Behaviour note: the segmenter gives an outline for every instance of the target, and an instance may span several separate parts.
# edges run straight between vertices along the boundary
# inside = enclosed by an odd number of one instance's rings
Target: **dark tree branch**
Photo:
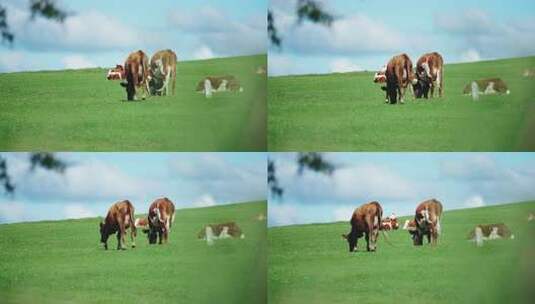
[[[279,186],[278,181],[276,174],[276,167],[274,162],[270,159],[268,159],[268,186],[270,191],[273,196],[277,198],[281,198],[283,194],[284,190]]]
[[[29,0],[29,8],[31,15],[31,19],[33,20],[37,17],[41,17],[61,23],[67,18],[69,14],[65,11],[57,7],[54,0]],[[0,30],[1,42],[4,43],[6,42],[10,45],[12,45],[15,38],[15,36],[9,27],[7,20],[7,11],[5,7],[0,4]]]
[[[59,159],[52,153],[38,152],[40,153],[32,153],[30,157],[30,162],[31,166],[29,170],[34,171],[36,167],[40,167],[49,170],[55,171],[61,173],[65,171],[67,164],[63,161]]]
[[[0,154],[0,182],[3,186],[6,193],[7,194],[13,194],[15,189],[15,185],[11,182],[10,176],[8,174],[7,161]]]
[[[301,24],[306,20],[315,23],[321,24],[325,26],[331,26],[332,22],[334,22],[335,18],[331,13],[327,12],[317,0],[298,0],[295,13],[298,19],[296,23]],[[270,10],[268,10],[268,37],[271,43],[276,46],[280,48],[282,45],[282,39],[279,34],[277,30],[274,13]]]
[[[305,169],[325,174],[330,175],[334,172],[335,168],[334,164],[331,163],[325,159],[322,153],[314,152],[300,152],[297,157],[298,169],[298,173],[301,175]]]

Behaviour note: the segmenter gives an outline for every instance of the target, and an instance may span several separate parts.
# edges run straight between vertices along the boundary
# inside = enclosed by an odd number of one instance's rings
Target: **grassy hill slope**
[[[268,293],[269,303],[387,303],[391,302],[410,303],[529,303],[525,293],[533,293],[531,283],[535,277],[535,267],[533,256],[535,249],[535,222],[527,223],[527,213],[535,211],[535,202],[521,203],[445,212],[442,223],[443,233],[437,247],[430,246],[414,247],[408,233],[403,230],[391,231],[389,235],[392,245],[386,243],[383,236],[379,237],[378,251],[374,253],[363,251],[349,253],[346,241],[340,236],[351,228],[348,222],[291,226],[268,229],[269,256],[268,261]],[[499,240],[485,243],[480,249],[466,239],[468,232],[477,224],[506,223],[515,235],[515,240]],[[365,241],[359,239],[359,246],[365,250]]]
[[[153,97],[143,102],[126,102],[126,92],[117,81],[106,81],[106,69],[94,69],[0,74],[0,150],[9,151],[47,150],[52,151],[264,151],[266,147],[266,76],[254,73],[257,67],[266,65],[266,55],[179,62],[177,68],[176,95],[168,97]],[[207,75],[235,75],[241,82],[244,89],[242,93],[220,93],[209,99],[195,92],[197,82]]]
[[[431,101],[414,100],[410,93],[404,105],[388,105],[384,103],[385,94],[373,80],[373,72],[363,72],[336,74],[272,77],[268,78],[268,134],[269,150],[274,151],[506,151],[535,150],[535,140],[532,135],[535,124],[535,78],[522,77],[523,69],[535,67],[535,57],[527,57],[483,62],[446,65],[444,70],[445,86],[445,98]],[[472,80],[486,77],[501,77],[509,86],[511,94],[500,96],[483,96],[479,102],[473,102],[470,97],[462,95],[463,87]]]
[[[216,299],[218,303],[264,303],[266,296],[266,222],[255,219],[259,213],[267,214],[265,201],[197,209],[177,210],[175,223],[170,234],[169,244],[149,246],[145,234],[138,233],[137,248],[124,251],[116,251],[116,237],[110,237],[109,245],[111,250],[105,251],[99,243],[98,219],[55,221],[0,225],[0,297],[2,303],[211,303]],[[197,234],[204,224],[235,220],[245,233],[245,240],[219,240],[211,247],[197,239]]]

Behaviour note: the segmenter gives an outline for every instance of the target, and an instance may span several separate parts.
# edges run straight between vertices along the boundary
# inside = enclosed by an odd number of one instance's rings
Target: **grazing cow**
[[[478,94],[488,95],[497,94],[510,94],[510,90],[508,88],[506,83],[502,79],[498,78],[489,78],[485,79],[481,79],[473,81],[467,84],[463,90],[463,94],[467,95],[472,93],[472,87],[476,87]]]
[[[443,58],[438,52],[423,54],[417,62],[416,69],[416,78],[417,80],[413,87],[415,98],[421,98],[423,97],[427,99],[430,91],[432,99],[434,95],[435,88],[438,87],[439,98],[443,96]]]
[[[171,49],[167,49],[156,52],[152,57],[150,61],[150,79],[149,84],[152,95],[160,94],[161,96],[165,92],[165,96],[169,96],[169,86],[171,83],[172,89],[172,95],[175,95],[176,75],[177,56]]]
[[[413,70],[412,62],[408,56],[408,55],[403,53],[399,55],[395,56],[388,62],[385,73],[386,77],[386,87],[381,88],[386,91],[388,99],[391,104],[395,104],[399,101],[400,103],[404,103],[403,98],[407,87],[410,88],[409,84],[414,84],[416,81]]]
[[[100,222],[101,243],[103,243],[106,250],[108,249],[107,241],[110,235],[117,232],[117,241],[118,239],[117,249],[126,250],[125,239],[126,229],[130,228],[132,245],[133,249],[135,245],[136,228],[134,222],[134,207],[127,199],[116,203],[110,207],[104,222]]]
[[[109,70],[107,74],[107,79],[110,80],[121,80],[125,79],[125,71],[122,65],[116,65],[116,67]]]
[[[415,212],[414,222],[415,226],[411,226],[410,223],[406,224],[408,230],[413,240],[414,245],[417,246],[423,245],[423,240],[424,236],[427,236],[428,242],[436,245],[438,241],[438,237],[441,232],[440,220],[442,215],[442,205],[437,199],[432,199],[425,201],[418,205]]]
[[[241,229],[235,222],[226,222],[228,223],[215,224],[211,224],[207,225],[199,231],[198,236],[199,239],[206,240],[208,245],[213,245],[215,239],[238,238],[242,239],[246,238]]]
[[[416,228],[416,223],[414,219],[410,220],[406,220],[402,229],[405,230],[415,230]]]
[[[137,228],[141,228],[143,230],[147,230],[148,232],[149,225],[148,218],[136,218],[135,223],[136,230]]]
[[[121,82],[121,86],[125,87],[127,94],[127,100],[136,100],[136,94],[139,90],[143,91],[142,99],[145,99],[149,92],[149,87],[148,83],[149,77],[149,68],[148,59],[144,52],[140,50],[131,53],[127,58],[124,65],[125,81]]]
[[[374,78],[373,82],[376,83],[386,83],[386,66],[383,66],[379,71],[374,74]]]
[[[468,239],[475,242],[478,247],[482,246],[485,240],[508,239],[514,239],[514,236],[506,225],[502,223],[496,224],[478,225],[473,229],[471,230],[468,236]]]
[[[530,212],[528,216],[528,222],[535,220],[535,213]]]
[[[149,207],[148,220],[149,227],[148,234],[149,244],[155,244],[158,238],[159,244],[162,244],[163,239],[167,244],[168,240],[168,235],[173,222],[174,222],[175,212],[175,205],[166,197],[155,200]]]
[[[392,214],[392,215],[386,218],[381,221],[381,225],[380,229],[383,230],[396,230],[399,228],[399,224],[395,215],[396,214]]]
[[[209,76],[199,81],[197,85],[196,91],[205,94],[206,97],[211,97],[214,92],[218,92],[229,91],[236,92],[238,91],[242,93],[243,89],[240,85],[240,83],[235,76],[229,75],[223,76]]]
[[[367,251],[375,251],[377,247],[377,241],[383,210],[379,203],[375,201],[362,205],[355,210],[350,220],[351,230],[348,234],[343,234],[342,237],[347,240],[350,252],[356,251],[358,238],[362,237],[364,233],[367,244]]]

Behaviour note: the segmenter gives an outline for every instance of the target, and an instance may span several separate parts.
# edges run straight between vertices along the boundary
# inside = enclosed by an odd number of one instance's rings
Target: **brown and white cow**
[[[396,214],[392,214],[392,215],[386,218],[381,221],[381,225],[380,229],[383,230],[395,230],[399,229],[399,224],[395,215]]]
[[[116,203],[110,207],[104,222],[100,222],[101,243],[103,243],[106,250],[108,249],[107,241],[110,235],[117,233],[117,241],[118,239],[117,249],[126,250],[125,239],[126,229],[130,228],[132,245],[133,249],[135,245],[136,228],[134,222],[134,207],[127,199]]]
[[[514,236],[511,231],[506,225],[502,223],[496,224],[487,224],[481,225],[483,224],[478,225],[472,229],[468,235],[468,239],[475,242],[478,247],[483,246],[484,241],[490,240],[503,239],[514,239]]]
[[[423,245],[423,239],[426,235],[429,243],[436,245],[438,241],[438,237],[441,232],[441,224],[440,222],[443,208],[441,202],[435,199],[431,199],[423,202],[417,206],[414,219],[414,226],[408,225],[407,229],[411,235],[414,245],[417,246]]]
[[[144,52],[140,50],[132,53],[127,57],[124,66],[124,80],[121,84],[121,86],[125,87],[127,94],[127,100],[136,100],[136,95],[141,89],[143,96],[142,94],[142,99],[146,98],[149,92],[149,86],[148,84],[150,71],[149,70],[148,58]]]
[[[148,215],[149,229],[148,234],[149,244],[155,244],[158,239],[159,244],[162,244],[162,240],[168,243],[168,237],[175,215],[175,206],[168,198],[164,197],[156,200],[150,205]]]
[[[367,243],[367,251],[375,251],[377,247],[377,242],[383,210],[379,203],[375,201],[361,205],[355,210],[350,220],[351,228],[350,232],[347,234],[343,234],[342,237],[347,240],[349,247],[349,251],[352,252],[357,250],[357,240],[364,235]]]
[[[201,239],[206,240],[208,245],[213,245],[214,240],[218,239],[235,238],[240,238],[244,240],[245,236],[242,232],[241,228],[234,222],[228,222],[224,223],[216,224],[211,224],[207,225],[200,230],[198,234],[198,238]]]
[[[196,90],[197,92],[205,94],[206,98],[210,98],[214,92],[222,92],[226,91],[237,92],[242,92],[243,88],[241,87],[240,83],[235,76],[231,75],[226,75],[224,76],[210,76],[206,77],[198,82]]]
[[[432,99],[434,95],[435,88],[438,88],[439,97],[443,97],[443,58],[438,52],[433,52],[422,55],[417,62],[416,69],[416,76],[417,82],[413,86],[415,98],[429,98],[429,92]]]
[[[123,66],[118,64],[116,67],[109,70],[108,69],[107,77],[105,77],[109,80],[121,80],[125,79],[125,71],[123,67]]]
[[[156,52],[152,57],[150,61],[150,79],[149,83],[152,96],[157,94],[169,96],[170,84],[172,88],[172,94],[175,95],[176,78],[176,74],[177,56],[171,49],[167,49]]]
[[[385,73],[386,77],[386,87],[381,88],[387,92],[387,100],[392,104],[399,102],[404,104],[404,99],[405,91],[407,87],[411,88],[409,84],[414,84],[416,81],[413,70],[412,62],[407,54],[403,53],[392,58],[387,64]]]
[[[510,94],[510,90],[508,88],[507,84],[500,78],[485,78],[481,79],[475,80],[465,85],[463,90],[463,94],[467,95],[472,93],[473,89],[476,89],[476,93],[485,95],[502,94],[506,94],[506,95]]]

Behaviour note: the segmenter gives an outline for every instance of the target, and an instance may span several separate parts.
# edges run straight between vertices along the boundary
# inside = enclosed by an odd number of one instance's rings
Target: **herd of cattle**
[[[388,236],[385,231],[399,229],[399,224],[395,215],[382,219],[383,211],[381,205],[376,201],[361,205],[354,211],[350,220],[351,229],[348,234],[342,234],[342,236],[348,243],[350,252],[357,251],[357,240],[364,236],[366,241],[366,247],[367,251],[375,251],[377,248],[377,239],[381,230],[388,241]],[[441,202],[435,199],[429,199],[419,204],[416,208],[414,218],[404,223],[403,229],[408,231],[415,246],[419,246],[423,245],[424,238],[433,245],[438,244],[438,239],[441,233],[441,221],[443,209]],[[468,239],[475,242],[477,246],[482,246],[485,240],[506,239],[514,239],[514,235],[508,227],[502,223],[495,224],[477,225],[468,233]],[[528,221],[535,221],[535,214],[530,213],[528,217]]]
[[[106,78],[109,80],[121,80],[121,85],[126,89],[127,97],[129,101],[137,99],[137,95],[141,94],[141,98],[145,100],[148,96],[163,95],[169,96],[171,91],[172,95],[175,95],[177,58],[176,53],[169,49],[157,51],[151,58],[150,61],[147,55],[141,49],[130,54],[123,65],[118,64],[116,67],[109,70]],[[200,80],[197,85],[196,91],[205,94],[206,97],[211,97],[214,92],[230,91],[235,92],[242,92],[243,89],[235,76],[228,75],[222,76],[208,76]]]
[[[392,57],[386,65],[379,71],[374,74],[374,83],[386,84],[380,88],[386,92],[386,103],[394,104],[398,102],[403,104],[406,89],[412,90],[413,94],[415,98],[425,98],[434,97],[435,90],[438,90],[438,97],[443,97],[444,81],[444,62],[442,57],[438,52],[433,52],[422,55],[418,60],[414,69],[413,64],[409,56],[405,53]],[[498,78],[487,78],[472,81],[464,87],[463,94],[471,94],[475,100],[481,94],[509,94],[510,92],[502,79]]]
[[[130,228],[131,244],[132,248],[135,248],[135,239],[137,235],[137,228],[142,229],[143,233],[147,234],[149,244],[164,243],[168,243],[169,234],[175,219],[175,207],[172,201],[165,197],[157,199],[150,205],[147,217],[135,219],[134,211],[134,207],[130,201],[124,200],[116,203],[111,206],[104,221],[100,223],[101,242],[106,250],[108,249],[107,241],[110,235],[116,234],[117,238],[117,250],[126,250],[125,241],[126,231]],[[228,222],[226,223],[205,225],[199,233],[198,238],[207,241],[208,245],[212,245],[216,239],[235,238],[239,238],[243,239],[245,236],[238,225],[234,222]]]

